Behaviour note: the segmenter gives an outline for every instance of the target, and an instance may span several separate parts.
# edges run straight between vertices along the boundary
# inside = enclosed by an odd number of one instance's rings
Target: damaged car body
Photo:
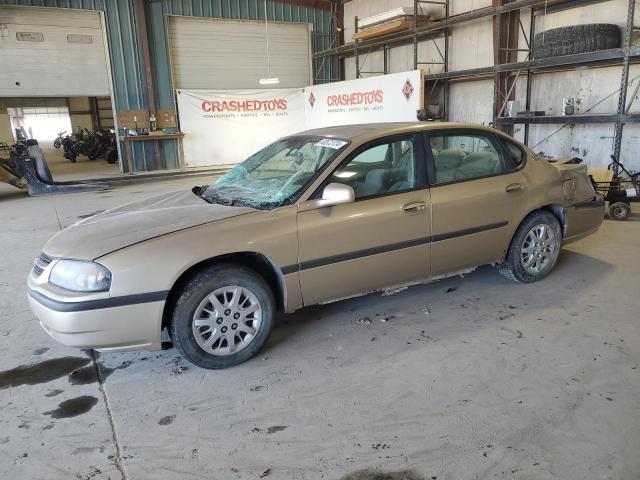
[[[278,140],[227,172],[214,184],[133,203],[84,219],[49,239],[28,278],[30,306],[49,335],[65,345],[102,350],[160,349],[162,330],[167,329],[173,343],[188,360],[204,368],[225,368],[248,360],[266,343],[277,311],[292,312],[300,308],[370,292],[423,283],[493,263],[504,276],[526,284],[543,278],[553,269],[562,245],[597,231],[604,217],[604,201],[594,191],[583,164],[551,164],[498,130],[467,124],[434,124],[412,123],[340,126],[309,131]]]

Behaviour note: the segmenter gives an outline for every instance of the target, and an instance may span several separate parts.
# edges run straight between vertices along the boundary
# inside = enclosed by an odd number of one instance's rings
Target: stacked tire
[[[617,48],[621,46],[621,34],[619,26],[614,24],[584,24],[552,29],[536,34],[533,43],[533,53],[534,59],[538,59],[584,53]]]

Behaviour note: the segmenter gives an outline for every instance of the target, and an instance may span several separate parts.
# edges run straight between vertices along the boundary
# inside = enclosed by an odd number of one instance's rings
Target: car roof
[[[443,122],[396,122],[392,123],[379,123],[333,126],[309,130],[297,133],[293,136],[303,136],[307,135],[333,137],[348,140],[352,140],[373,139],[382,136],[414,131],[440,129],[455,128],[470,128],[494,131],[494,129],[477,124],[465,123]]]

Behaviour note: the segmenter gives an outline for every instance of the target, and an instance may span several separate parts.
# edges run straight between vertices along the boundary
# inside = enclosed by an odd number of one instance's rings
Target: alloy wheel
[[[526,235],[521,248],[521,260],[522,266],[527,273],[532,274],[536,274],[540,272],[548,265],[554,261],[557,254],[556,236],[553,230],[549,225],[543,224],[539,224],[532,227]]]
[[[200,303],[193,314],[192,328],[195,339],[200,348],[209,354],[220,356],[232,355],[244,349],[253,341],[262,323],[262,307],[256,295],[248,289],[237,285],[221,287],[210,293]]]

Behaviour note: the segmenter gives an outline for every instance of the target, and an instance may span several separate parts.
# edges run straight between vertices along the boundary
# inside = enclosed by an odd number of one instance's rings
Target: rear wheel
[[[622,202],[617,202],[610,204],[608,209],[609,217],[614,220],[621,221],[625,220],[629,218],[631,214],[631,208],[629,204]]]
[[[498,266],[500,273],[504,276],[512,280],[523,283],[530,283],[540,280],[548,275],[555,265],[560,252],[562,235],[559,223],[551,213],[544,211],[536,211],[529,215],[520,225],[513,238],[504,262]]]
[[[173,341],[180,353],[197,366],[209,369],[220,369],[230,367],[243,362],[254,356],[266,342],[273,326],[275,304],[272,291],[263,278],[250,269],[230,264],[221,264],[195,275],[184,287],[176,303],[172,317],[171,332]]]

